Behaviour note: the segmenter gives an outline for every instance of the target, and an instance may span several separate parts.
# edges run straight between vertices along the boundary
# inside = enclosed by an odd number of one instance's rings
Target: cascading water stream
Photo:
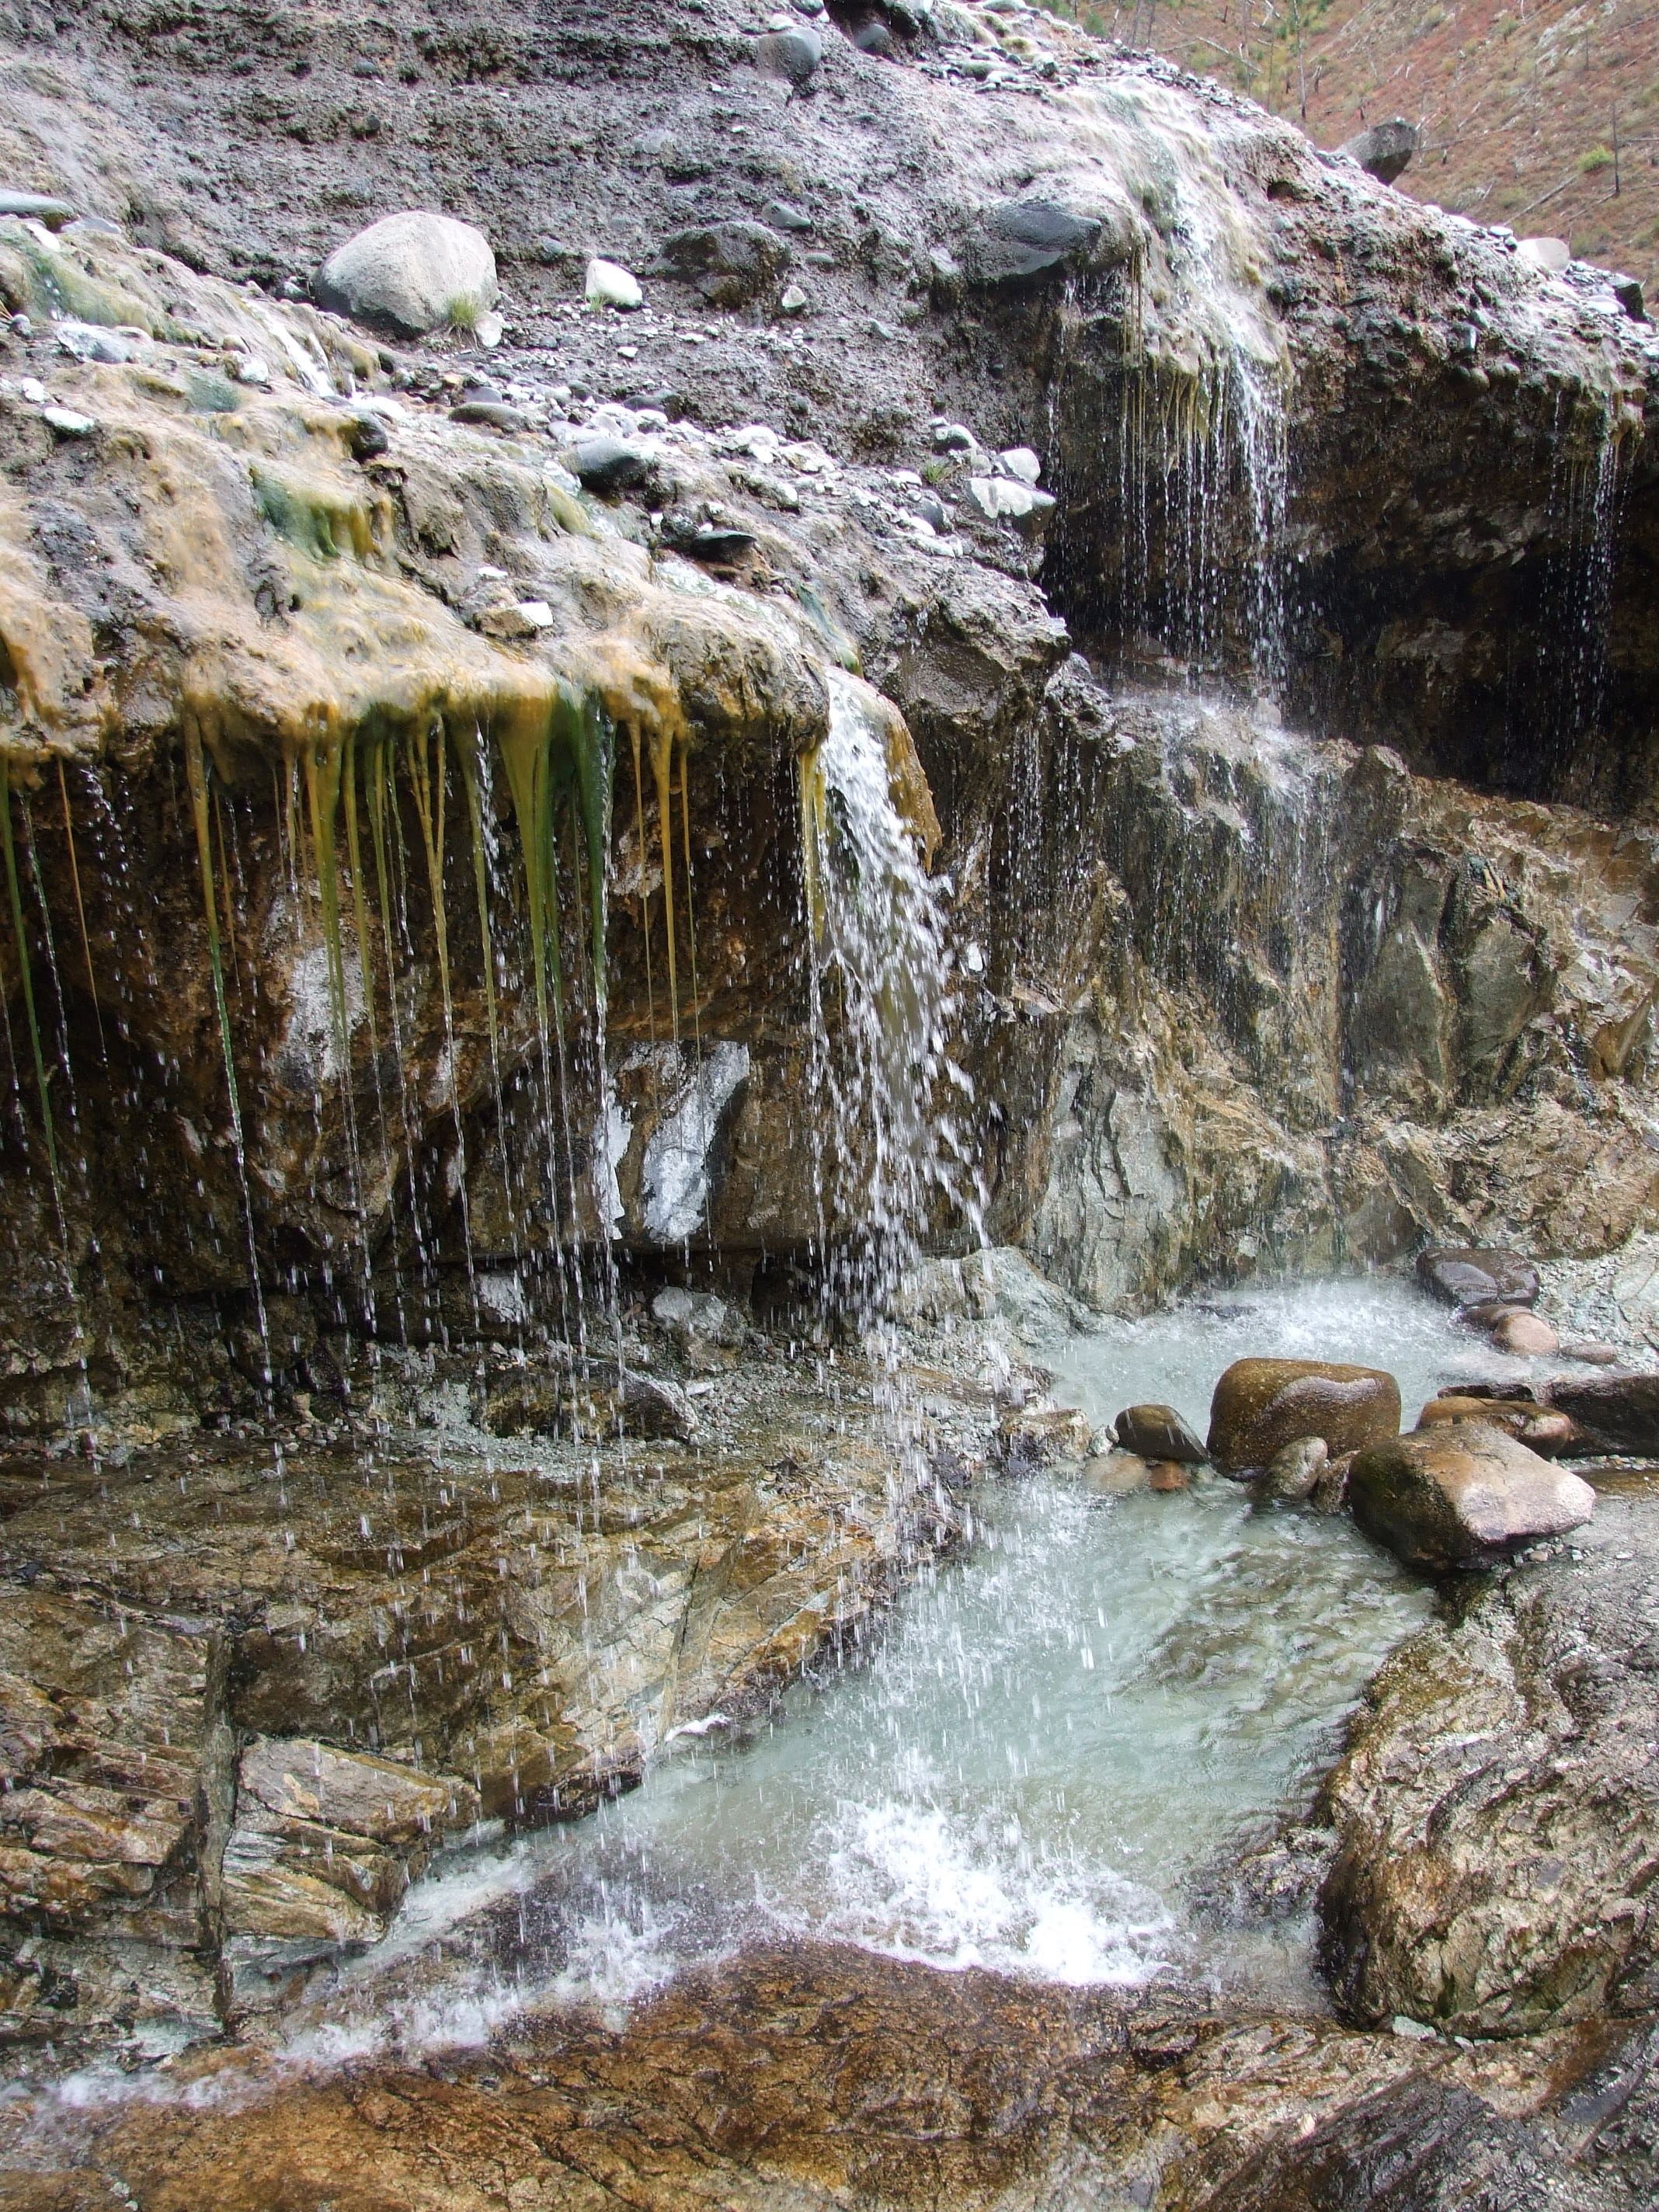
[[[811,1033],[810,1094],[814,1103],[817,1196],[827,1298],[834,1309],[873,1321],[884,1311],[941,1208],[979,1234],[981,1200],[957,1115],[971,1098],[971,1083],[949,1054],[954,1008],[953,959],[947,939],[947,886],[927,873],[917,826],[906,821],[894,796],[893,748],[908,742],[890,707],[858,679],[834,669],[827,672],[830,708],[827,737],[801,763],[802,821],[810,946]]]

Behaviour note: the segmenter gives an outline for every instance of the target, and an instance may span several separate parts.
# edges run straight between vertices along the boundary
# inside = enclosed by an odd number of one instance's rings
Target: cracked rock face
[[[1594,1522],[1573,1539],[1584,1556],[1514,1575],[1474,1598],[1456,1624],[1432,1628],[1401,1649],[1376,1678],[1346,1755],[1323,1789],[1323,1807],[1340,1843],[1321,1900],[1327,1963],[1340,1999],[1357,2017],[1374,2022],[1400,2014],[1462,2035],[1522,2035],[1538,2025],[1650,2009],[1656,1996],[1652,1887],[1658,1868],[1659,1785],[1653,1747],[1659,1711],[1650,1593],[1656,1546],[1650,1491],[1601,1497]]]

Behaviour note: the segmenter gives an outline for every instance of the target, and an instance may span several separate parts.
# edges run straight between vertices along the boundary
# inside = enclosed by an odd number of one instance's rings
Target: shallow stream
[[[870,1663],[792,1690],[774,1720],[744,1741],[717,1721],[678,1735],[637,1790],[572,1826],[451,1855],[413,1892],[391,1941],[330,1996],[327,2039],[342,2048],[467,2036],[538,1997],[625,2002],[692,1964],[791,1936],[837,1941],[951,1968],[977,1965],[1071,1984],[1146,1982],[1167,1969],[1255,1987],[1282,2002],[1316,2002],[1306,1922],[1248,1932],[1207,1924],[1191,1900],[1237,1844],[1304,1796],[1370,1675],[1393,1645],[1430,1618],[1431,1594],[1340,1517],[1258,1504],[1240,1486],[1208,1474],[1182,1494],[1099,1497],[1075,1474],[1054,1473],[981,1491],[973,1546],[910,1587]],[[1388,1366],[1401,1380],[1407,1423],[1443,1381],[1502,1365],[1405,1284],[1375,1280],[1309,1285],[1100,1328],[1047,1348],[1067,1396],[1104,1420],[1132,1399],[1174,1402],[1202,1433],[1215,1376],[1245,1352],[1351,1358]]]

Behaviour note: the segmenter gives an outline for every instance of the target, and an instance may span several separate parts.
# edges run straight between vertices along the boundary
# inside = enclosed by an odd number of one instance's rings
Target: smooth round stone
[[[895,43],[891,32],[884,23],[872,20],[860,27],[852,33],[852,43],[857,50],[867,55],[881,58],[890,57],[895,52]]]
[[[1168,1405],[1152,1403],[1131,1406],[1117,1414],[1112,1426],[1120,1448],[1150,1460],[1164,1460],[1200,1465],[1207,1456],[1203,1444],[1176,1410]]]
[[[1152,1492],[1168,1494],[1189,1488],[1191,1478],[1189,1468],[1185,1465],[1174,1460],[1161,1460],[1149,1465],[1147,1486]]]
[[[1430,1248],[1418,1256],[1416,1272],[1419,1285],[1444,1303],[1461,1308],[1490,1301],[1531,1307],[1536,1301],[1540,1285],[1535,1267],[1522,1255],[1495,1248]]]
[[[1225,1473],[1239,1473],[1266,1467],[1284,1446],[1307,1437],[1322,1437],[1333,1458],[1397,1435],[1401,1419],[1401,1397],[1395,1378],[1384,1371],[1346,1364],[1279,1358],[1248,1358],[1236,1362],[1223,1373],[1212,1397],[1207,1456]]]
[[[822,60],[822,42],[817,32],[801,26],[768,32],[758,42],[757,58],[761,68],[774,76],[786,79],[797,91],[808,88]]]
[[[1527,1310],[1515,1310],[1503,1313],[1486,1332],[1495,1347],[1515,1355],[1527,1357],[1553,1357],[1559,1349],[1559,1337],[1554,1328],[1540,1316]]]
[[[1300,1502],[1313,1494],[1329,1462],[1328,1449],[1322,1437],[1303,1437],[1283,1447],[1268,1463],[1261,1486],[1265,1495],[1289,1502]]]
[[[471,225],[432,210],[410,210],[387,216],[331,252],[319,274],[315,289],[319,305],[365,324],[416,337],[447,323],[475,325],[495,305],[499,289],[495,255],[484,234]]]

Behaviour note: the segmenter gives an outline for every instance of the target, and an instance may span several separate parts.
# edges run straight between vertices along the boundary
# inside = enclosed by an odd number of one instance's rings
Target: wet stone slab
[[[378,1942],[433,1851],[488,1823],[568,1819],[629,1784],[674,1729],[758,1711],[806,1665],[859,1629],[915,1566],[960,1534],[953,1493],[933,1474],[930,1437],[890,1425],[854,1375],[835,1392],[771,1378],[764,1418],[732,1382],[716,1447],[612,1438],[602,1444],[400,1437],[317,1445],[202,1437],[112,1465],[13,1457],[0,1475],[0,2034],[26,2051],[162,2047],[289,1998],[319,1960]],[[106,1988],[118,1958],[134,1969],[112,2002]]]

